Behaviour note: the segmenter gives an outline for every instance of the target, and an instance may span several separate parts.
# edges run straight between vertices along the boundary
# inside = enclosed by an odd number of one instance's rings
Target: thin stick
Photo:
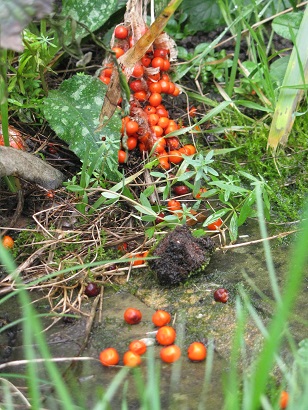
[[[243,243],[239,244],[229,245],[220,247],[219,249],[223,250],[236,248],[244,246],[252,245],[258,243],[260,243],[264,241],[280,238],[282,238],[289,235],[299,231],[299,229],[295,230],[294,230],[282,233],[269,237],[256,240]]]

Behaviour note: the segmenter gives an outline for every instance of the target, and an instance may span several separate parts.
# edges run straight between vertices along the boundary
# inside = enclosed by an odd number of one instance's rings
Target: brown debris
[[[175,285],[185,281],[193,273],[208,265],[215,246],[210,237],[194,238],[187,226],[178,226],[162,240],[154,251],[151,256],[157,256],[159,258],[148,261],[150,268],[156,273],[158,281],[162,285]]]

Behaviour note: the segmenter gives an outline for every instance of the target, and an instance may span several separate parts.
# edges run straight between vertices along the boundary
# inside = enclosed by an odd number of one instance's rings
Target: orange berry
[[[111,79],[112,78],[105,76],[101,76],[100,74],[99,78],[104,84],[108,85],[110,83]]]
[[[127,156],[125,151],[123,150],[118,150],[118,161],[121,165],[122,164],[126,162],[126,158]]]
[[[152,316],[152,322],[153,322],[155,326],[159,327],[167,325],[171,320],[171,315],[167,312],[163,310],[157,310]]]
[[[120,359],[119,355],[116,349],[112,348],[108,348],[100,352],[99,358],[101,363],[105,366],[110,366],[117,365]]]
[[[133,340],[129,345],[129,350],[139,355],[141,355],[145,353],[147,349],[147,347],[145,343],[143,341],[139,340]]]
[[[187,355],[188,353],[188,358],[193,361],[201,361],[205,359],[207,354],[207,350],[204,344],[200,342],[194,342],[189,346],[188,350]]]
[[[141,91],[135,92],[134,94],[134,98],[141,102],[146,101],[147,99],[147,93],[143,90]]]
[[[162,117],[157,116],[159,117],[157,125],[158,125],[164,129],[168,127],[170,122],[170,121],[168,117],[160,116]]]
[[[159,82],[151,82],[150,86],[149,84],[149,89],[151,93],[159,93],[160,95],[161,91],[161,84],[160,86]]]
[[[173,344],[176,338],[176,332],[173,327],[169,326],[163,326],[159,328],[156,335],[156,339],[159,344],[164,345],[169,345]]]
[[[219,228],[223,223],[222,219],[220,217],[219,219],[212,223],[206,226],[207,229],[210,230],[218,230]]]
[[[126,131],[127,135],[132,135],[139,131],[139,126],[137,122],[133,120],[129,120],[126,124]]]
[[[180,358],[181,354],[181,352],[180,348],[176,345],[169,345],[171,346],[167,346],[161,349],[160,354],[161,360],[167,363],[172,363],[176,361]]]
[[[12,237],[8,235],[5,235],[2,239],[2,244],[5,248],[10,249],[12,249],[14,246],[14,241]]]
[[[192,155],[196,153],[196,149],[194,145],[189,144],[185,145],[184,145],[183,149],[184,147],[187,151],[188,149],[189,155]]]
[[[170,64],[169,60],[167,60],[165,59],[163,63],[163,66],[161,70],[164,71],[168,71],[170,68]]]
[[[171,82],[169,84],[168,94],[173,94],[173,93],[175,90],[175,84]]]
[[[114,52],[117,59],[123,55],[125,54],[123,53],[125,53],[123,49],[119,47],[112,47],[112,51]]]
[[[151,58],[147,56],[143,56],[145,57],[142,57],[141,62],[142,63],[144,67],[149,67],[151,63]]]
[[[164,170],[168,170],[172,167],[171,166],[169,162],[167,157],[166,159],[166,152],[164,155],[164,153],[158,156],[159,163],[162,169],[163,168]]]
[[[132,150],[136,148],[138,144],[138,138],[136,137],[128,137],[126,142],[128,150]]]
[[[288,392],[283,390],[281,393],[280,398],[280,408],[282,409],[286,409],[288,405],[289,397],[289,396]]]
[[[141,359],[140,355],[131,351],[128,351],[124,353],[123,360],[124,365],[130,367],[135,367],[140,365],[142,360]]]
[[[152,129],[156,136],[156,137],[160,138],[158,137],[162,137],[163,133],[164,133],[163,128],[157,125],[155,125],[150,128]]]
[[[160,80],[159,83],[161,86],[161,92],[164,93],[168,93],[170,84],[170,81],[162,80]]]
[[[177,97],[180,93],[180,89],[176,86],[175,85],[175,89],[173,93],[172,92],[172,96]]]
[[[156,107],[161,103],[162,99],[162,98],[161,94],[156,92],[157,93],[152,93],[149,98],[148,100],[151,106]]]
[[[156,114],[150,114],[148,117],[148,123],[152,126],[156,125],[158,122],[160,117]]]
[[[169,160],[171,163],[178,164],[183,161],[183,158],[181,154],[178,150],[172,150],[170,151],[169,152]]]
[[[167,207],[170,212],[174,212],[175,211],[183,209],[181,207],[181,203],[179,201],[172,199],[168,201]]]

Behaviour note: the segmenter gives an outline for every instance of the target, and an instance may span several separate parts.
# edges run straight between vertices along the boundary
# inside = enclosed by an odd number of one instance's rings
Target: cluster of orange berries
[[[123,118],[121,131],[122,137],[122,147],[118,153],[119,163],[125,163],[127,159],[127,153],[123,147],[132,150],[138,147],[140,151],[152,152],[157,156],[160,166],[166,170],[170,169],[171,163],[178,164],[183,160],[182,154],[193,155],[196,151],[195,147],[191,144],[182,146],[177,137],[165,137],[170,133],[179,129],[180,125],[176,121],[169,118],[169,114],[163,103],[163,93],[175,97],[181,93],[179,87],[173,83],[167,73],[170,68],[170,51],[166,42],[162,43],[158,38],[143,57],[135,66],[129,79],[129,85],[131,93],[130,108],[130,115]],[[134,45],[130,28],[124,25],[119,25],[114,29],[115,46],[111,48],[117,58],[120,58],[130,48]],[[109,84],[112,74],[113,62],[107,61],[99,77],[102,82]]]
[[[176,331],[172,326],[168,326],[171,320],[171,316],[167,311],[161,310],[157,310],[152,317],[152,321],[155,326],[159,328],[156,334],[156,340],[159,345],[163,346],[160,352],[160,359],[166,363],[172,363],[178,360],[181,356],[181,348],[174,343],[176,338]],[[123,365],[131,367],[135,367],[141,364],[142,361],[141,356],[147,351],[147,344],[142,340],[133,340],[129,345],[128,351],[123,354]],[[187,353],[188,358],[192,361],[202,361],[206,358],[207,352],[206,346],[200,342],[192,342],[188,348]],[[105,366],[110,366],[117,365],[120,360],[120,356],[117,350],[110,346],[102,351],[99,356],[101,363]],[[141,311],[135,308],[128,308],[124,313],[124,319],[127,324],[134,325],[140,323],[142,316]]]

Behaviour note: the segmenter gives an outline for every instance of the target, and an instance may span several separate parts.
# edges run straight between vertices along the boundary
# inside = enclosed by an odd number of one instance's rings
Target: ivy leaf
[[[35,17],[40,19],[52,12],[52,6],[53,0],[2,0],[0,3],[0,18],[1,22],[0,27],[0,48],[9,49],[19,52],[23,51],[22,39],[21,32],[31,21]]]
[[[119,114],[115,113],[105,127],[98,132],[97,131],[99,124],[99,116],[104,97],[106,90],[106,86],[99,80],[90,76],[82,75],[76,75],[62,83],[58,90],[53,90],[49,92],[49,96],[44,100],[44,110],[45,116],[51,127],[63,141],[67,143],[72,151],[82,160],[87,160],[91,164],[93,160],[97,161],[94,167],[97,171],[101,172],[109,179],[115,181],[120,179],[121,175],[118,171],[118,151],[120,144],[120,134],[121,122]],[[97,160],[96,154],[99,149],[103,152]]]

